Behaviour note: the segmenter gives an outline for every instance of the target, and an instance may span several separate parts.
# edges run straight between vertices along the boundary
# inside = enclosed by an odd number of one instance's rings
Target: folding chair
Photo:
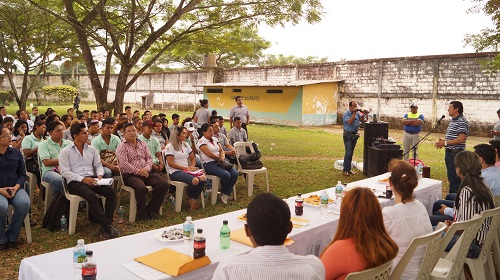
[[[390,261],[385,263],[377,267],[357,272],[349,273],[345,279],[346,280],[388,280],[390,276],[392,264],[393,260]]]
[[[247,146],[253,154],[255,152],[251,143],[247,142],[235,142],[234,147],[236,152],[236,156],[238,164],[238,172],[246,174],[246,182],[248,190],[248,196],[252,196],[253,192],[254,178],[256,174],[265,173],[266,178],[266,182],[267,192],[269,192],[269,188],[267,168],[263,167],[259,169],[243,169],[240,164],[239,157],[244,154],[246,154],[246,150]]]

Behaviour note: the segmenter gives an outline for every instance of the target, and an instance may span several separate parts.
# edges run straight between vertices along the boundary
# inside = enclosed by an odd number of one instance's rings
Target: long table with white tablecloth
[[[246,212],[246,209],[231,212],[194,221],[195,228],[203,228],[207,241],[206,254],[211,260],[212,264],[176,277],[171,277],[137,262],[133,259],[167,247],[180,252],[184,251],[184,241],[164,243],[153,236],[170,228],[182,228],[182,225],[176,225],[86,245],[88,249],[93,250],[94,256],[97,261],[98,279],[167,279],[171,278],[182,279],[210,279],[219,261],[250,251],[251,247],[232,241],[229,250],[223,250],[219,248],[219,231],[223,220],[228,220],[232,231],[243,227],[244,223],[236,218]],[[287,246],[291,252],[302,255],[314,254],[318,256],[331,241],[336,230],[339,216],[337,211],[332,211],[327,217],[320,217],[320,208],[316,207],[305,205],[302,218],[310,220],[309,225],[299,228],[294,228],[289,236],[296,242]],[[19,271],[19,280],[37,279],[56,280],[78,279],[78,271],[73,269],[72,258],[72,248],[60,250],[23,259]],[[420,180],[415,192],[416,198],[424,204],[430,213],[433,202],[442,198],[442,181],[424,178]],[[379,183],[380,179],[386,178],[390,175],[386,173],[378,176],[350,183],[348,187],[355,186],[370,187],[380,196],[385,189],[385,183]],[[382,207],[393,205],[395,200],[379,198]],[[294,217],[294,197],[286,199]],[[330,196],[334,198],[334,187],[326,190]],[[319,194],[323,191],[319,191],[308,194],[304,194],[304,198],[312,194]],[[335,210],[336,205],[331,205],[332,210]]]

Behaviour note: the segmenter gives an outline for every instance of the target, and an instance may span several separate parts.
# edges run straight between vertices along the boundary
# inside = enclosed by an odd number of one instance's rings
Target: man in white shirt
[[[116,206],[116,194],[113,188],[108,185],[98,185],[97,180],[102,179],[104,172],[99,153],[95,147],[87,144],[88,133],[84,123],[78,123],[71,126],[71,132],[74,142],[61,150],[59,157],[59,167],[61,175],[66,181],[69,193],[80,196],[88,201],[90,214],[95,221],[101,225],[99,233],[107,238],[113,238],[118,237],[119,231],[112,224],[115,206]],[[96,194],[103,195],[106,199],[104,211],[102,207],[101,200]]]
[[[244,99],[240,96],[236,96],[235,99],[237,105],[232,108],[230,112],[230,128],[232,128],[235,120],[234,119],[235,117],[239,117],[242,123],[242,124],[243,129],[247,132],[248,135],[247,125],[249,124],[250,120],[249,111],[247,106],[242,104],[242,99]]]
[[[255,248],[249,252],[220,262],[211,280],[226,279],[250,280],[257,279],[270,279],[277,280],[281,279],[286,280],[292,279],[297,280],[302,279],[306,280],[325,279],[325,270],[321,261],[315,256],[301,256],[290,253],[284,245],[287,235],[291,232],[293,225],[290,220],[291,216],[288,204],[275,195],[270,193],[263,193],[255,197],[249,205],[247,209],[247,224],[245,224],[245,231]]]

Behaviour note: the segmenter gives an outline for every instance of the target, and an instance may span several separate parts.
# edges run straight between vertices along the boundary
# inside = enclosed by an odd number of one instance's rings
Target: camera
[[[358,109],[355,111],[362,112],[364,111],[362,109]]]

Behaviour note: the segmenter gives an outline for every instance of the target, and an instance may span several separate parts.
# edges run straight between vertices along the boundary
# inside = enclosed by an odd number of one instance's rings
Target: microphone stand
[[[427,134],[423,137],[412,147],[406,152],[401,156],[401,159],[405,157],[410,151],[413,151],[413,162],[414,168],[416,165],[416,151],[422,141],[423,141],[439,126],[442,120],[442,117]]]

